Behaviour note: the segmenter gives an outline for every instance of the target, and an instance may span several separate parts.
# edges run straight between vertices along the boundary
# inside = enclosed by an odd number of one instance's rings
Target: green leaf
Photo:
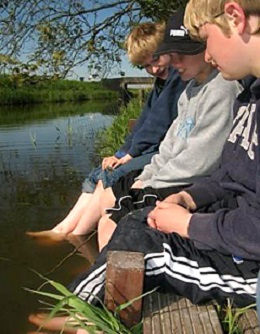
[[[158,287],[141,295],[125,303],[120,305],[116,308],[116,312],[119,312],[124,309],[128,307],[136,301],[141,299],[146,296],[153,293],[154,292],[158,289]]]

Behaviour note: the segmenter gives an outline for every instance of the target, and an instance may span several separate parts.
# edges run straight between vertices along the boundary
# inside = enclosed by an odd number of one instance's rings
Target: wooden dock
[[[222,326],[217,310],[217,305],[213,302],[203,305],[195,305],[185,298],[172,294],[165,294],[154,292],[145,297],[142,304],[140,300],[126,309],[120,315],[123,322],[129,327],[137,323],[143,319],[143,334],[224,334]],[[142,294],[143,285],[144,267],[143,254],[119,251],[115,251],[108,254],[108,262],[106,284],[106,293],[105,302],[110,309],[114,310],[116,306],[126,302]],[[239,318],[238,325],[241,334],[259,334],[260,332],[256,311],[251,308]]]

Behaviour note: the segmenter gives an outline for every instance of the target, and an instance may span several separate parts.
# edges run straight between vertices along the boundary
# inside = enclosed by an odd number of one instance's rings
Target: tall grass
[[[100,131],[97,136],[97,148],[100,153],[101,157],[113,155],[119,148],[124,142],[125,138],[129,133],[128,120],[132,118],[138,118],[140,114],[142,108],[143,102],[139,98],[135,98],[130,101],[126,106],[121,107],[118,116],[114,120],[114,121],[110,127],[106,129]]]
[[[46,322],[50,319],[56,316],[64,316],[68,319],[61,330],[62,334],[65,327],[72,327],[76,329],[84,329],[90,334],[100,333],[99,330],[106,334],[143,334],[142,322],[129,329],[120,321],[119,312],[131,305],[134,301],[144,297],[146,295],[154,292],[156,289],[140,296],[124,304],[117,307],[114,312],[108,310],[101,300],[97,299],[101,307],[97,307],[85,302],[72,293],[63,285],[54,281],[46,279],[46,282],[54,288],[56,292],[46,292],[41,289],[37,290],[26,289],[26,290],[58,302],[54,305],[41,300],[41,303],[47,305],[48,315],[46,318]],[[226,307],[222,308],[219,305],[218,309],[222,323],[224,333],[229,334],[244,334],[238,326],[239,318],[248,310],[255,307],[257,305],[253,304],[243,308],[235,308],[230,299],[227,299]]]
[[[256,303],[243,308],[237,308],[233,305],[232,301],[228,298],[225,306],[221,308],[219,305],[218,310],[218,312],[220,317],[224,332],[228,334],[243,334],[243,332],[240,327],[239,329],[239,325],[238,323],[241,316],[248,310],[256,307]]]
[[[85,330],[90,334],[94,334],[98,331],[108,334],[142,334],[142,322],[129,329],[121,322],[118,315],[120,311],[129,306],[134,300],[120,306],[113,312],[107,309],[105,305],[99,300],[101,307],[97,307],[85,302],[72,293],[65,287],[61,284],[54,281],[46,280],[50,285],[55,288],[56,293],[51,293],[40,290],[34,291],[36,290],[26,289],[26,290],[40,295],[46,298],[46,297],[57,301],[57,305],[52,305],[42,302],[48,306],[49,314],[45,321],[47,321],[55,316],[67,316],[68,320],[64,325],[64,327],[73,327],[76,329],[80,328]],[[64,331],[61,328],[61,333]],[[144,296],[140,296],[141,299]]]

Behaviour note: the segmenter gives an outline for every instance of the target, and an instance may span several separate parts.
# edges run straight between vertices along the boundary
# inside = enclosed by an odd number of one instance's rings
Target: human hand
[[[109,156],[111,157],[105,157],[102,162],[102,169],[104,170],[110,167],[110,168],[114,168],[115,164],[121,159],[119,159],[114,156]]]
[[[125,164],[131,160],[132,159],[134,158],[129,154],[126,154],[125,156],[119,159],[118,160],[114,165],[113,168],[115,168],[121,165]]]
[[[190,221],[192,214],[186,209],[179,205],[165,202],[157,202],[155,209],[151,211],[148,215],[147,222],[149,226],[165,233],[172,233],[174,232],[184,237],[188,238],[188,229]]]
[[[136,180],[138,181],[135,181],[131,187],[132,188],[138,189],[142,189],[143,187],[143,182],[140,180]]]
[[[193,211],[196,209],[196,205],[191,196],[187,192],[183,191],[180,192],[176,194],[173,194],[165,198],[161,203],[168,203],[177,204],[191,211]]]

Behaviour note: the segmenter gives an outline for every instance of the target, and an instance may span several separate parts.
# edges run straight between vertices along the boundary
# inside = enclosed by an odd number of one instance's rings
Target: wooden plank
[[[223,332],[216,310],[213,304],[209,304],[201,306],[194,305],[188,300],[182,297],[179,297],[173,294],[167,294],[153,293],[153,294],[145,298],[144,305],[144,319],[143,334],[167,334],[171,333],[182,334],[223,334]]]
[[[258,334],[260,333],[259,324],[256,311],[253,309],[249,309],[251,310],[248,310],[244,313],[241,316],[238,321],[238,327],[241,331],[244,334]]]
[[[144,297],[143,314],[143,334],[223,334],[223,332],[216,308],[213,302],[202,306],[194,305],[188,300],[174,294],[163,294],[156,292]],[[105,303],[109,309],[114,310],[118,306],[141,295],[143,291],[144,269],[144,259],[143,254],[119,251],[117,252],[108,252],[107,265],[107,274],[105,292]],[[255,309],[250,309],[239,317],[238,326],[242,334],[260,334],[257,315]],[[139,322],[141,318],[142,301],[140,300],[135,302],[127,309],[121,312],[120,316],[123,322],[129,327]]]
[[[201,306],[193,306],[197,308],[197,310],[201,323],[203,327],[203,333],[215,334],[219,334],[223,333],[222,327],[215,307],[213,303],[211,303]]]
[[[114,311],[116,307],[142,295],[143,290],[144,270],[144,257],[142,253],[118,251],[108,252],[107,261],[105,295],[105,304],[110,310]],[[128,308],[122,310],[119,314],[122,321],[126,326],[130,327],[140,322],[142,314],[142,299],[139,299],[131,304]]]

